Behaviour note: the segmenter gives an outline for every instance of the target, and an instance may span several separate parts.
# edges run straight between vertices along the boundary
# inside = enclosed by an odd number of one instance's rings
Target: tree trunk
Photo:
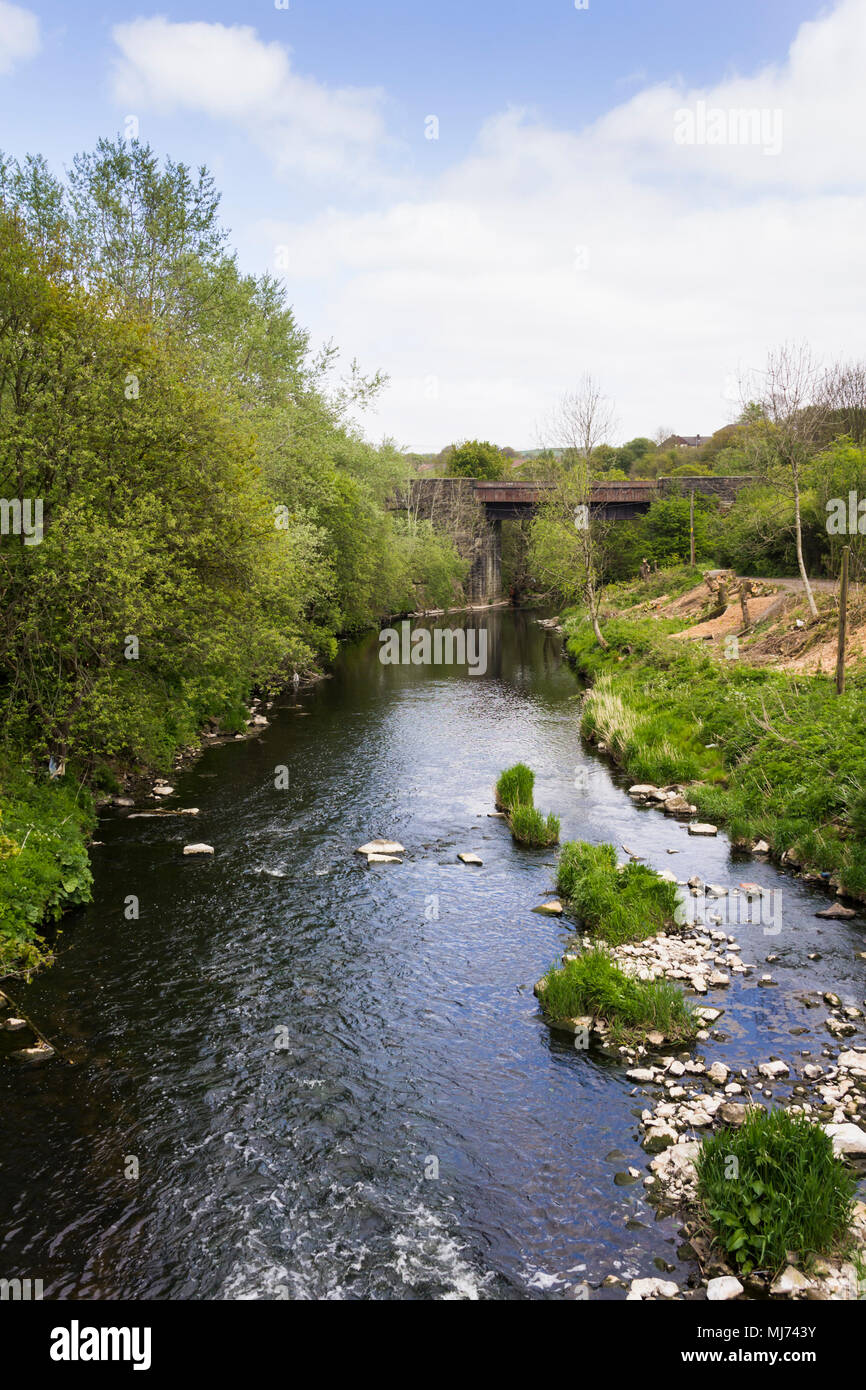
[[[793,473],[795,512],[796,549],[799,569],[804,586],[812,618],[818,618],[818,611],[805,566],[803,554],[799,483],[797,470],[795,467]]]

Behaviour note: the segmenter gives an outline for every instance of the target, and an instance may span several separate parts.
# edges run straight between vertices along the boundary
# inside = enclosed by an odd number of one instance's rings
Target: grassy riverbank
[[[566,647],[579,673],[591,683],[582,712],[582,733],[601,744],[635,782],[691,783],[688,795],[703,818],[726,827],[734,842],[746,846],[764,838],[774,853],[822,874],[854,896],[866,895],[866,671],[852,670],[842,697],[828,677],[751,665],[742,657],[730,660],[704,644],[686,643],[671,636],[683,623],[670,619],[628,616],[624,606],[601,624],[609,649],[601,650],[579,611],[565,615]],[[630,593],[640,598],[642,586],[633,585]]]

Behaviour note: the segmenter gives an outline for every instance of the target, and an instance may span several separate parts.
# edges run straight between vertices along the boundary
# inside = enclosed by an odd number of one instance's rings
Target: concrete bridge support
[[[472,604],[492,603],[501,598],[501,520],[494,520],[486,524],[481,534],[472,539],[471,568],[464,585],[468,602]]]

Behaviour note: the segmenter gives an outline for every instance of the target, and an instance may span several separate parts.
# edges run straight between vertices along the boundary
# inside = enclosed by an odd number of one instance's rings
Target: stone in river
[[[404,853],[404,847],[398,842],[385,839],[375,839],[357,848],[355,852],[363,855],[378,854],[386,854],[395,855]]]
[[[744,1287],[737,1278],[729,1275],[710,1279],[707,1285],[707,1301],[726,1301],[737,1298],[744,1292]]]
[[[857,915],[855,911],[835,901],[832,905],[815,913],[816,917],[828,919],[847,919],[855,917]]]
[[[483,864],[483,860],[476,854],[472,852],[459,852],[457,858],[465,864],[481,866]]]
[[[11,1054],[16,1061],[25,1065],[39,1065],[52,1059],[55,1055],[55,1050],[50,1044],[40,1043],[35,1046],[16,1051]]]
[[[183,846],[183,855],[206,855],[214,853],[214,847],[205,843],[196,843]]]
[[[706,823],[698,822],[688,825],[688,834],[696,836],[716,836],[718,829],[716,826]]]
[[[534,912],[546,915],[561,915],[563,911],[562,903],[556,899],[540,904],[532,909]]]
[[[402,864],[403,860],[398,856],[375,852],[367,855],[367,865],[374,864],[395,863]]]

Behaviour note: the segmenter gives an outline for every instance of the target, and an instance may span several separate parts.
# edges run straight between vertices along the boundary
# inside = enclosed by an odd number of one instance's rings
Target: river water
[[[732,856],[726,839],[691,839],[682,824],[632,805],[622,785],[578,737],[579,688],[555,638],[525,612],[472,615],[489,632],[488,672],[380,664],[375,637],[345,647],[331,678],[278,709],[261,737],[215,746],[178,777],[172,804],[200,807],[197,819],[136,819],[108,810],[99,826],[93,906],[66,921],[56,967],[11,994],[68,1059],[33,1071],[0,1066],[1,1275],[43,1278],[46,1298],[580,1298],[584,1284],[667,1271],[682,1284],[695,1267],[679,1260],[677,1224],[655,1216],[640,1183],[617,1186],[615,1175],[646,1164],[635,1120],[645,1102],[614,1061],[578,1051],[543,1025],[531,987],[569,940],[568,924],[531,912],[553,882],[552,853],[517,849],[503,823],[488,817],[497,772],[521,759],[536,770],[536,805],[560,813],[564,837],[623,843],[656,867],[727,884],[750,878],[783,893],[782,929],[732,928],[746,959],[772,971],[779,985],[762,989],[756,973],[707,998],[727,1011],[701,1054],[737,1067],[779,1055],[798,1065],[833,1041],[821,1026],[827,1009],[807,1010],[796,995],[832,987],[848,1002],[864,1003],[863,923],[816,921],[825,896],[764,863]],[[380,834],[406,846],[404,864],[369,867],[354,848]],[[213,858],[183,858],[182,845],[193,839],[214,845]],[[123,915],[129,894],[140,900],[137,922]],[[457,862],[463,849],[479,853],[481,868]]]

